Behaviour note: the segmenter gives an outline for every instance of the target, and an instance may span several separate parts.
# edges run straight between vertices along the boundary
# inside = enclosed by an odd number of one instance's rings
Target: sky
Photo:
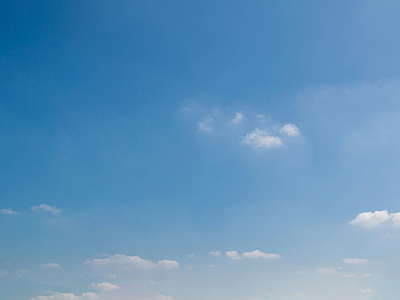
[[[5,0],[0,3],[0,268],[0,299],[13,300],[318,300],[398,300],[400,293],[400,200],[400,40],[398,36],[400,1],[341,1],[222,1],[112,1],[100,0],[41,1]]]

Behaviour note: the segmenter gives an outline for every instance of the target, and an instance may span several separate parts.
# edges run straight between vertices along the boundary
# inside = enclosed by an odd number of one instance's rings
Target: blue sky
[[[0,5],[0,156],[0,299],[15,300],[181,300],[389,299],[398,299],[400,228],[400,156],[400,40],[398,36],[400,5],[397,1],[98,1],[3,1]]]

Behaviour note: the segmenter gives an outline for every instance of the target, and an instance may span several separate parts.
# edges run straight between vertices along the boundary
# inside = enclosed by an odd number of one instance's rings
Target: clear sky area
[[[57,0],[52,1],[2,0],[0,8],[0,300],[399,300],[400,293],[400,1],[339,0],[335,1],[200,0],[196,1]]]

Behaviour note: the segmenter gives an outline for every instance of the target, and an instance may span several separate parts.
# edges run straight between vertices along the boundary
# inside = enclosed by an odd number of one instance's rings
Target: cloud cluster
[[[282,146],[283,144],[280,138],[276,136],[272,136],[267,133],[267,131],[256,128],[255,130],[251,132],[246,134],[245,138],[243,139],[242,144],[245,144],[253,146],[257,148],[261,148],[265,149],[269,148],[278,147]]]
[[[237,259],[236,260],[244,258],[257,259],[261,259],[259,258],[266,259],[273,259],[280,258],[281,256],[277,254],[269,253],[265,253],[258,250],[255,250],[251,252],[245,252],[241,255],[235,250],[232,251],[228,251],[225,253],[226,257],[233,259]]]
[[[54,206],[50,206],[45,204],[39,204],[41,205],[31,207],[32,211],[36,211],[43,210],[49,212],[51,212],[53,214],[57,214],[62,212],[62,209],[58,209],[58,208]]]
[[[84,263],[94,267],[108,267],[113,268],[134,269],[138,269],[147,270],[159,268],[169,270],[179,268],[180,264],[176,261],[170,260],[161,260],[157,263],[144,259],[143,259],[138,256],[129,256],[122,254],[115,255],[111,255],[106,258],[102,259],[96,259],[88,260]]]
[[[10,207],[9,209],[0,209],[0,213],[3,214],[15,215],[19,215],[21,213],[14,211],[12,211]]]
[[[369,212],[365,212],[358,214],[356,218],[349,223],[352,225],[356,225],[365,228],[369,228],[378,227],[383,223],[390,221],[391,221],[393,227],[394,226],[400,226],[400,212],[396,213],[391,213],[390,215],[387,210],[383,210],[381,211]]]

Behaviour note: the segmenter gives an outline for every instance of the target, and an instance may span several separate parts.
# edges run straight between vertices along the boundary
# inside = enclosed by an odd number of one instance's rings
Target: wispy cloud
[[[3,214],[15,215],[19,215],[21,213],[14,211],[12,211],[10,207],[9,209],[0,209],[0,213]]]
[[[41,205],[31,207],[32,211],[36,211],[43,210],[49,212],[51,212],[53,214],[58,214],[62,212],[62,209],[60,209],[54,206],[50,206],[45,204],[39,204]]]
[[[163,294],[158,294],[158,299],[161,300],[171,300],[175,298],[171,296],[161,295]]]
[[[219,257],[223,254],[221,252],[217,250],[218,251],[210,251],[209,254],[212,255]]]
[[[148,270],[158,268],[169,270],[179,268],[180,264],[176,261],[170,260],[161,260],[157,263],[144,259],[143,259],[138,256],[129,256],[122,254],[115,255],[111,255],[106,258],[102,259],[96,259],[88,260],[84,263],[92,267],[98,267],[96,268],[103,267],[115,268],[132,269],[139,269]]]
[[[362,265],[366,263],[367,261],[366,259],[354,258],[345,258],[347,259],[343,259],[343,262],[347,264],[351,264]]]
[[[30,300],[92,300],[100,298],[100,295],[95,293],[90,292],[81,294],[82,295],[78,296],[72,293],[68,293],[50,292],[50,295],[44,296],[39,296],[30,298]]]
[[[59,264],[55,263],[47,263],[45,264],[41,264],[40,267],[47,269],[56,268],[60,268],[61,266]]]
[[[280,258],[281,256],[277,254],[271,253],[265,253],[258,250],[256,250],[249,252],[245,252],[241,255],[235,250],[231,251],[227,251],[226,253],[226,257],[233,259],[240,259],[244,258],[257,259],[261,259],[259,258],[266,259],[273,259]]]
[[[212,132],[213,130],[212,124],[213,122],[213,118],[209,117],[208,116],[205,120],[198,122],[197,127],[200,130],[198,131],[207,132]]]
[[[230,121],[234,124],[238,124],[241,123],[244,117],[240,112],[237,112],[235,118]]]
[[[337,274],[337,271],[333,268],[321,268],[314,270],[314,273],[322,275],[332,275]]]
[[[359,292],[362,293],[370,293],[373,291],[371,289],[367,288],[363,289],[360,289]]]

